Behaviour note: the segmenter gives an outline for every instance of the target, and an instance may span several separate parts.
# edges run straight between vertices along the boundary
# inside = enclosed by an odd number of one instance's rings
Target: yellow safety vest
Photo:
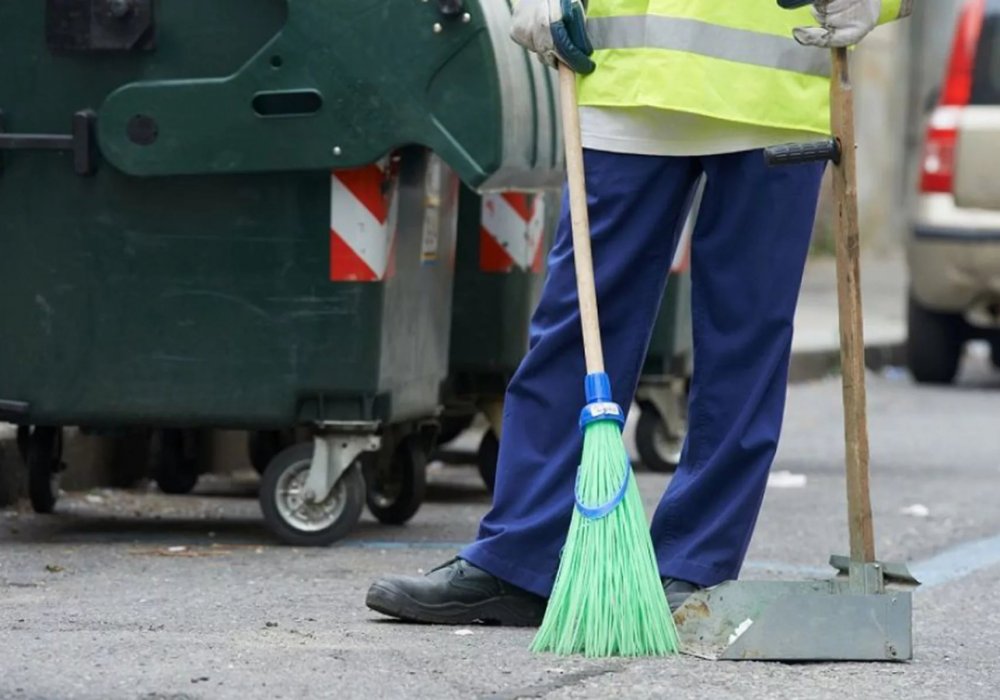
[[[829,134],[829,51],[799,45],[791,35],[794,27],[815,25],[808,7],[790,11],[779,8],[774,0],[590,0],[588,7],[588,30],[595,49],[596,72],[579,79],[579,104],[609,107],[650,107],[699,114],[718,119],[761,126]],[[908,15],[913,0],[883,0],[880,24]]]

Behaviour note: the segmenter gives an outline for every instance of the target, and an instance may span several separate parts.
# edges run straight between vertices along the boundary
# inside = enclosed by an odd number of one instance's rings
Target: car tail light
[[[955,154],[958,122],[962,107],[940,106],[932,114],[925,139],[922,166],[921,191],[925,193],[951,193],[953,184]]]
[[[948,193],[952,191],[959,120],[963,109],[970,101],[977,48],[985,14],[985,0],[970,0],[962,8],[957,25],[949,63],[940,100],[929,121],[925,142],[922,165],[921,191],[927,193],[939,192]]]

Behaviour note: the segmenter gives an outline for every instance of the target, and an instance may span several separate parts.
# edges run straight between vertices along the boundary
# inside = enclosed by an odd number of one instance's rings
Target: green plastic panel
[[[435,414],[439,387],[446,375],[452,273],[447,264],[425,265],[421,262],[422,229],[424,193],[422,160],[404,167],[400,212],[411,212],[397,234],[396,275],[384,283],[332,283],[329,278],[330,176],[297,174],[135,181],[109,171],[90,181],[78,178],[56,157],[11,158],[0,180],[0,208],[4,213],[0,275],[5,281],[0,320],[0,399],[25,403],[26,414],[7,418],[33,423],[100,425],[149,424],[274,427],[314,421],[392,421]],[[444,261],[453,242],[454,219],[442,221],[438,244]]]
[[[670,274],[655,324],[642,373],[642,377],[651,378],[669,376],[687,376],[693,350],[690,306],[691,302],[691,280],[689,271]]]
[[[456,396],[466,397],[503,395],[509,380],[519,365],[528,347],[530,319],[541,290],[545,274],[517,268],[508,272],[483,272],[480,263],[482,197],[464,187],[460,197],[459,228],[454,289],[449,371],[449,387]],[[559,213],[558,192],[544,193],[546,232],[542,245],[548,251]]]
[[[457,215],[457,183],[450,177],[429,178],[433,165],[424,148],[403,151],[395,275],[383,283],[330,282],[330,171],[135,178],[103,162],[93,177],[75,175],[70,153],[54,151],[0,151],[0,276],[5,282],[0,307],[0,403],[6,419],[39,424],[277,427],[312,421],[394,421],[434,414],[447,369],[452,271],[449,264]],[[8,132],[68,133],[73,112],[98,107],[121,85],[141,80],[203,79],[236,71],[286,24],[287,8],[280,0],[172,0],[157,3],[157,37],[154,51],[57,53],[45,47],[45,2],[0,3],[0,102]],[[428,233],[437,238],[438,262],[429,265],[423,252]],[[439,202],[435,219],[426,218],[428,199]]]

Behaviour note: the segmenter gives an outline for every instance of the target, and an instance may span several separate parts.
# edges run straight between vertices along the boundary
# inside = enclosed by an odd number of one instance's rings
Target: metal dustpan
[[[919,585],[903,564],[883,564],[875,560],[868,473],[868,450],[861,307],[853,100],[849,77],[846,49],[834,49],[831,86],[833,138],[817,144],[795,144],[768,149],[767,158],[774,165],[830,160],[834,162],[834,191],[838,201],[837,250],[838,303],[840,320],[850,544],[850,557],[831,557],[831,563],[842,575],[826,581],[733,581],[691,596],[675,614],[682,652],[710,659],[796,661],[903,661],[912,659],[912,602],[908,587]],[[797,0],[781,0],[782,6],[795,4]]]
[[[829,661],[904,661],[912,659],[912,605],[910,588],[919,584],[903,565],[872,563],[854,567],[855,575],[812,581],[733,581],[692,595],[674,615],[683,653],[714,660]]]

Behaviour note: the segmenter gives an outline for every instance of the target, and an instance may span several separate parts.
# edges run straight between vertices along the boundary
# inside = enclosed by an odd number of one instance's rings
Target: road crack
[[[542,698],[554,691],[577,685],[590,679],[620,672],[625,668],[624,662],[600,667],[566,673],[549,682],[512,690],[493,693],[488,695],[480,696],[480,700],[529,700],[535,698]]]

